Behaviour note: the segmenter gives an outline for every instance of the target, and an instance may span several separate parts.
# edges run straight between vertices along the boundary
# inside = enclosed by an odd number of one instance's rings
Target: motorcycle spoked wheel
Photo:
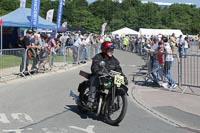
[[[105,119],[108,124],[113,125],[117,125],[122,121],[125,116],[127,109],[127,96],[126,94],[124,95],[117,94],[115,98],[113,104],[112,101],[112,97],[109,97],[106,104],[105,111]]]
[[[86,103],[88,101],[88,97],[89,87],[87,87],[87,88],[79,93],[80,103],[82,105],[78,105],[78,108],[81,113],[85,114],[89,111],[83,108],[83,107]]]

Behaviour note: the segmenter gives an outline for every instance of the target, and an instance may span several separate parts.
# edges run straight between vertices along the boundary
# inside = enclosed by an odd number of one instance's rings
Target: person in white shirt
[[[173,89],[177,87],[177,85],[175,83],[174,79],[172,78],[171,71],[170,73],[173,63],[174,59],[172,54],[172,50],[170,44],[168,43],[168,39],[167,37],[163,37],[164,47],[165,60],[164,67],[164,73],[166,77],[168,80],[168,87],[169,89]]]
[[[79,48],[79,59],[80,63],[86,63],[86,60],[88,60],[88,48],[87,48],[90,41],[90,36],[84,35],[83,38],[82,43]]]
[[[73,53],[73,63],[77,63],[79,58],[79,52],[78,52],[80,48],[80,46],[81,46],[83,42],[82,42],[84,38],[81,34],[80,36],[74,43],[72,47]]]
[[[184,53],[185,59],[188,53],[189,45],[188,37],[185,37],[184,40]]]

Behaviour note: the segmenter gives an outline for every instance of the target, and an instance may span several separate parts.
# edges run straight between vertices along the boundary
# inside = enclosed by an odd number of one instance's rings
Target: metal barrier
[[[200,63],[200,55],[188,55],[184,58],[180,58],[180,65],[181,63],[180,69],[181,73],[180,74],[181,86],[185,87],[185,88],[182,93],[183,93],[189,88],[192,92],[193,94],[194,92],[191,87],[200,88],[200,82],[199,84],[200,78],[199,80],[200,76],[200,71],[199,69],[200,65],[199,61]]]
[[[20,68],[22,60],[22,56],[24,55],[25,51],[26,50],[21,48],[19,49],[4,49],[2,50],[2,54],[0,56],[0,80],[1,78],[4,82],[5,81],[4,78],[9,76],[11,79],[14,75],[14,77],[19,75],[20,73]]]
[[[180,79],[179,81],[180,77],[180,59],[178,55],[179,54],[173,54],[173,57],[174,59],[171,71],[171,74],[173,78],[176,82],[179,86],[181,83]]]
[[[49,67],[51,68],[50,71],[53,67],[56,72],[55,68],[60,69],[66,69],[66,66],[67,68],[69,64],[73,64],[74,60],[73,62],[73,46],[66,46],[68,47],[64,47],[62,52],[54,54],[52,52],[50,53],[49,62]],[[77,62],[76,60],[75,62]]]
[[[90,60],[98,51],[99,47],[97,47],[97,48],[92,45],[88,45],[84,46],[78,46],[80,47],[72,46],[67,46],[62,49],[64,49],[62,53],[58,53],[50,52],[49,59],[48,57],[49,66],[49,70],[53,70],[56,71],[58,69],[66,69],[66,66],[67,68],[69,64],[75,64],[77,65],[81,63],[85,63],[85,62]]]
[[[198,88],[200,88],[200,82],[199,84],[200,78],[200,69],[199,71],[200,63],[200,55],[198,55],[199,53],[194,54],[196,55],[187,55],[182,58],[179,57],[177,52],[177,54],[173,54],[174,59],[172,67],[170,72],[172,76],[172,77],[175,81],[181,91],[182,95],[188,88],[193,93],[195,93],[193,89]],[[149,68],[148,60],[147,61],[147,65],[146,63],[147,68],[147,72],[149,76],[151,73],[152,71],[150,66]],[[145,76],[145,82],[151,78],[150,75],[147,80]],[[164,82],[168,79],[164,79],[163,82]],[[146,57],[149,59],[151,58]],[[171,91],[171,89],[168,90]],[[137,76],[136,74],[135,76]]]
[[[200,47],[198,43],[198,41],[193,42],[195,43],[190,44],[190,49],[189,47],[188,51],[189,49],[188,54],[193,55],[200,55]]]
[[[91,45],[87,45],[86,47],[82,47],[82,46],[78,47],[74,46],[70,46],[64,47],[62,52],[61,53],[59,52],[55,53],[51,50],[50,53],[45,59],[41,60],[40,55],[41,50],[35,51],[36,50],[32,48],[22,49],[23,48],[17,49],[3,49],[2,53],[0,56],[0,79],[4,81],[5,77],[10,76],[19,76],[19,75],[25,78],[26,78],[27,75],[32,76],[33,73],[38,73],[42,68],[42,72],[57,71],[55,70],[62,69],[66,69],[66,67],[72,66],[72,64],[78,65],[79,64],[83,62],[81,61],[88,61],[97,53],[95,52],[100,50],[96,48]],[[45,61],[45,62],[41,69],[41,61]],[[30,55],[31,52],[33,56]]]
[[[190,89],[193,94],[194,92],[192,88],[200,88],[199,78],[200,76],[200,69],[199,71],[200,63],[200,55],[197,54],[193,55],[187,55],[186,58],[179,58],[179,56],[174,54],[174,63],[172,68],[171,71],[172,76],[184,94],[187,89]],[[28,53],[27,55],[29,49],[24,50],[26,49],[19,48],[21,49],[4,49],[2,50],[2,54],[0,56],[0,79],[4,81],[7,81],[3,78],[10,76],[15,77],[19,75],[26,77],[26,73],[30,76],[33,70],[34,72],[34,65],[37,65],[37,69],[38,67],[38,61],[37,63],[33,65],[33,60],[28,59]],[[63,53],[56,53],[56,56],[52,56],[52,54],[51,54],[46,58],[46,62],[50,62],[45,64],[48,66],[44,67],[48,70],[55,70],[56,72],[56,68],[61,69],[66,69],[66,66],[67,68],[69,64],[78,64],[85,59],[83,58],[88,57],[89,60],[90,59],[96,54],[95,49],[96,48],[91,45],[87,45],[85,49],[87,51],[81,52],[79,51],[81,51],[80,47],[71,46],[65,47]],[[87,57],[82,53],[87,52]],[[55,58],[52,60],[50,59]],[[29,64],[28,66],[26,65]]]

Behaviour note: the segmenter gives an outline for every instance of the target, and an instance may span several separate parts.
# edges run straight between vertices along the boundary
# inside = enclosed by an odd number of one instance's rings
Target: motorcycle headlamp
[[[110,89],[112,86],[112,82],[108,79],[104,79],[103,84],[103,88],[108,89]]]

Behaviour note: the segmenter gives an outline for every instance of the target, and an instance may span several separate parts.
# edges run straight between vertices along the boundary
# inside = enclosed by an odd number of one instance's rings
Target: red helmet
[[[106,41],[102,43],[101,46],[101,51],[105,53],[107,53],[105,52],[109,49],[114,49],[114,45],[111,45],[113,44],[109,41]]]

